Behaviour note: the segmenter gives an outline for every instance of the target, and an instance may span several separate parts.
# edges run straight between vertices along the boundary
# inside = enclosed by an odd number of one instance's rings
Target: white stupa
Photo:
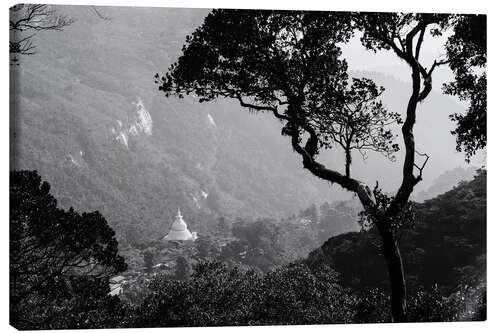
[[[187,227],[186,223],[185,223],[181,214],[180,209],[179,209],[175,220],[172,224],[169,233],[162,239],[168,241],[178,241],[195,240],[197,237],[195,232],[191,233]]]

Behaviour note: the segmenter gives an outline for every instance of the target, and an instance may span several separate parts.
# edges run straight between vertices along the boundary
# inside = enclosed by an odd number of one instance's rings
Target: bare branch
[[[31,35],[27,36],[17,41],[10,41],[9,44],[9,53],[14,54],[31,55],[35,53],[34,48],[35,50],[35,47],[32,42],[31,38],[34,37],[35,33]]]
[[[38,5],[28,4],[30,5],[19,4],[10,8],[9,30],[14,32],[14,37],[18,37],[17,35],[25,31],[39,31],[54,30],[59,31],[73,23],[74,21],[66,16],[58,13],[48,5]],[[9,53],[13,54],[28,55],[34,54],[35,45],[33,44],[32,39],[35,35],[35,33],[30,34],[30,35],[22,37],[18,40],[12,40],[13,36],[11,36],[11,40],[9,44]]]
[[[419,175],[417,177],[417,181],[421,181],[422,180],[422,176],[423,170],[425,167],[430,157],[428,154],[424,153],[420,153],[416,150],[415,149],[415,153],[420,156],[425,156],[425,159],[422,165],[420,166],[418,166],[415,162],[414,165],[419,171]]]
[[[101,14],[96,7],[97,6],[91,6],[91,7],[95,13],[98,17],[104,20],[109,20],[107,21],[111,20],[110,18]]]
[[[432,74],[435,68],[436,68],[442,65],[449,63],[449,59],[438,61],[436,59],[428,72],[419,62],[419,68],[420,72],[424,79],[424,87],[420,93],[419,92],[418,100],[419,102],[425,99],[428,95],[432,89]]]

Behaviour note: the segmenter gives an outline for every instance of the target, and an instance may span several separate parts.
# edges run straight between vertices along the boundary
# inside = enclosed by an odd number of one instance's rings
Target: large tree
[[[106,308],[119,306],[116,302],[108,298],[109,287],[108,282],[110,276],[126,269],[125,259],[118,254],[118,244],[113,231],[99,212],[85,213],[80,214],[71,209],[67,211],[57,208],[57,201],[50,193],[50,185],[46,182],[42,182],[36,171],[11,171],[10,176],[10,294],[11,324],[20,329],[81,328],[101,327],[106,324],[98,320],[109,320],[103,317]]]
[[[256,112],[269,112],[284,124],[282,134],[290,137],[293,149],[301,156],[304,167],[316,176],[357,194],[371,222],[377,229],[381,238],[391,284],[393,320],[406,321],[406,287],[398,240],[404,220],[408,217],[408,201],[413,189],[422,179],[422,173],[425,163],[417,165],[413,129],[416,119],[418,103],[423,102],[432,89],[432,74],[436,68],[448,62],[448,59],[437,59],[426,67],[420,60],[420,52],[429,31],[435,36],[450,24],[450,17],[446,15],[416,14],[280,11],[214,10],[206,18],[202,26],[188,37],[181,56],[165,75],[156,77],[160,89],[168,95],[196,94],[202,103],[221,97],[235,99],[244,107]],[[412,80],[411,93],[406,110],[400,110],[405,122],[395,113],[387,113],[378,100],[382,90],[365,78],[350,79],[347,73],[347,62],[341,58],[341,46],[351,38],[356,28],[362,32],[362,42],[368,50],[391,50],[409,66]],[[385,127],[394,122],[401,123],[405,151],[401,184],[394,197],[386,197],[377,187],[373,189],[350,175],[351,151],[370,149],[380,152],[389,157],[399,148],[393,141],[393,134]],[[318,162],[320,151],[339,147],[344,154],[346,169],[342,172],[328,167]]]

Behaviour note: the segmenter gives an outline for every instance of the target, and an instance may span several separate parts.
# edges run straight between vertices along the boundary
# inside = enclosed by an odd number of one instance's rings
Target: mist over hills
[[[231,101],[220,101],[201,104],[191,97],[183,99],[165,98],[154,85],[153,74],[164,72],[180,53],[185,37],[201,24],[208,10],[188,9],[99,7],[108,20],[101,19],[87,6],[56,6],[59,10],[75,19],[75,23],[62,32],[41,32],[36,36],[37,54],[22,58],[20,66],[11,66],[11,169],[35,169],[53,185],[54,194],[64,208],[71,206],[80,211],[100,210],[122,239],[153,238],[167,232],[169,224],[179,206],[194,231],[207,232],[218,216],[285,216],[315,203],[352,198],[352,196],[315,178],[303,169],[298,156],[293,153],[288,140],[280,135],[281,125],[269,114],[251,114]],[[417,149],[431,155],[421,186],[426,189],[440,173],[463,164],[463,155],[454,152],[454,139],[449,132],[453,126],[447,115],[461,110],[461,106],[441,94],[436,86],[435,91],[421,107],[416,127]],[[395,164],[379,156],[371,155],[367,162],[355,156],[352,174],[373,185],[377,179],[385,190],[392,191],[399,185],[401,156]],[[356,73],[373,79],[386,88],[383,99],[388,108],[395,111],[402,110],[409,91],[408,84],[379,73]],[[322,159],[330,165],[342,168],[343,159],[329,151]]]
[[[423,201],[431,199],[452,189],[457,186],[462,182],[469,181],[473,179],[477,172],[477,168],[473,167],[464,168],[462,167],[458,167],[454,169],[449,170],[437,177],[433,184],[426,189],[418,192],[412,197],[416,201]]]

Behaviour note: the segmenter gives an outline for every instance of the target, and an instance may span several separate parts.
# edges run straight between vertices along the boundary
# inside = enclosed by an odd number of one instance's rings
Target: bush
[[[156,277],[149,286],[150,291],[144,302],[137,310],[137,326],[146,327],[171,326],[213,326],[246,325],[299,324],[344,323],[352,321],[352,300],[336,282],[338,276],[329,268],[312,270],[298,262],[275,270],[265,275],[260,275],[252,270],[244,271],[237,268],[229,269],[222,263],[205,262],[196,266],[191,277],[185,281],[170,280],[166,275]]]
[[[150,292],[142,304],[137,310],[136,326],[143,327],[166,327],[238,325],[245,325],[251,321],[250,316],[258,292],[260,279],[253,271],[243,272],[237,269],[228,270],[224,264],[207,262],[196,266],[192,275],[188,280],[173,280],[167,275],[157,276],[151,283],[149,287]]]

